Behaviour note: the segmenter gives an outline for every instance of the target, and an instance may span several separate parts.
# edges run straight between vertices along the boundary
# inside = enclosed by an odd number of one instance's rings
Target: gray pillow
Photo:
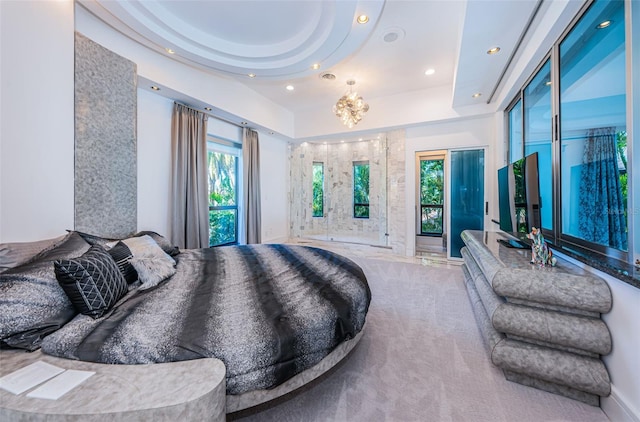
[[[0,273],[10,268],[14,268],[29,261],[42,251],[48,249],[64,240],[67,235],[63,235],[59,237],[31,242],[26,242],[4,243],[0,244]]]
[[[138,277],[141,283],[139,289],[143,290],[155,286],[175,273],[175,260],[161,249],[154,240],[147,234],[142,236],[121,240],[129,249],[133,256],[129,261],[138,273]]]
[[[27,263],[7,270],[0,275],[0,345],[9,347],[26,349],[31,351],[38,349],[43,338],[64,325],[76,315],[76,311],[62,288],[58,284],[54,271],[54,260],[59,259],[72,258],[81,255],[91,247],[77,233],[70,233],[58,244],[51,248],[40,253]]]

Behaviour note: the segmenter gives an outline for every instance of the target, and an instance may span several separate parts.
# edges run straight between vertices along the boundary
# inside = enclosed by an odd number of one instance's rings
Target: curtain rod
[[[174,100],[174,103],[178,104],[198,112],[200,112],[216,119],[221,121],[232,125],[242,129],[245,128],[255,130],[250,127],[237,124],[237,123],[231,121],[215,115],[207,111],[202,111],[193,107],[189,105],[176,100]]]

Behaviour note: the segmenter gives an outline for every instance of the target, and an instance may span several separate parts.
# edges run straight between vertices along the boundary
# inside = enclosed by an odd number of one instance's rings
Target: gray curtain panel
[[[246,229],[246,244],[252,244],[261,243],[261,216],[260,193],[260,170],[259,147],[258,133],[246,127],[243,131],[243,165],[244,209]]]
[[[206,145],[207,123],[207,118],[205,114],[174,102],[172,121],[172,190],[171,207],[172,211],[171,234],[171,241],[179,247],[188,249],[209,247],[209,208],[207,177],[207,149]]]
[[[578,218],[579,228],[584,239],[600,244],[623,250],[627,249],[625,205],[623,201],[619,175],[618,158],[614,128],[589,129],[586,140],[581,175]]]

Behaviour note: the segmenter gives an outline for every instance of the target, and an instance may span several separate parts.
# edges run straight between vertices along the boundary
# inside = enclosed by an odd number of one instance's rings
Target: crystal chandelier
[[[348,80],[347,83],[349,86],[348,92],[343,95],[333,107],[333,111],[340,119],[343,124],[351,128],[358,123],[369,109],[369,105],[365,103],[362,97],[358,96],[357,92],[352,92],[351,86],[355,85],[355,80]]]

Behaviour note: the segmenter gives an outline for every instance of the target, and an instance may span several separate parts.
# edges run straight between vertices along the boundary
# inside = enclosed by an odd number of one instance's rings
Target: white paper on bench
[[[69,369],[27,394],[27,397],[56,400],[66,393],[80,384],[96,372],[87,371],[73,370]]]
[[[41,361],[38,361],[15,371],[0,378],[0,387],[14,394],[20,394],[25,391],[42,383],[64,371],[64,369]]]

